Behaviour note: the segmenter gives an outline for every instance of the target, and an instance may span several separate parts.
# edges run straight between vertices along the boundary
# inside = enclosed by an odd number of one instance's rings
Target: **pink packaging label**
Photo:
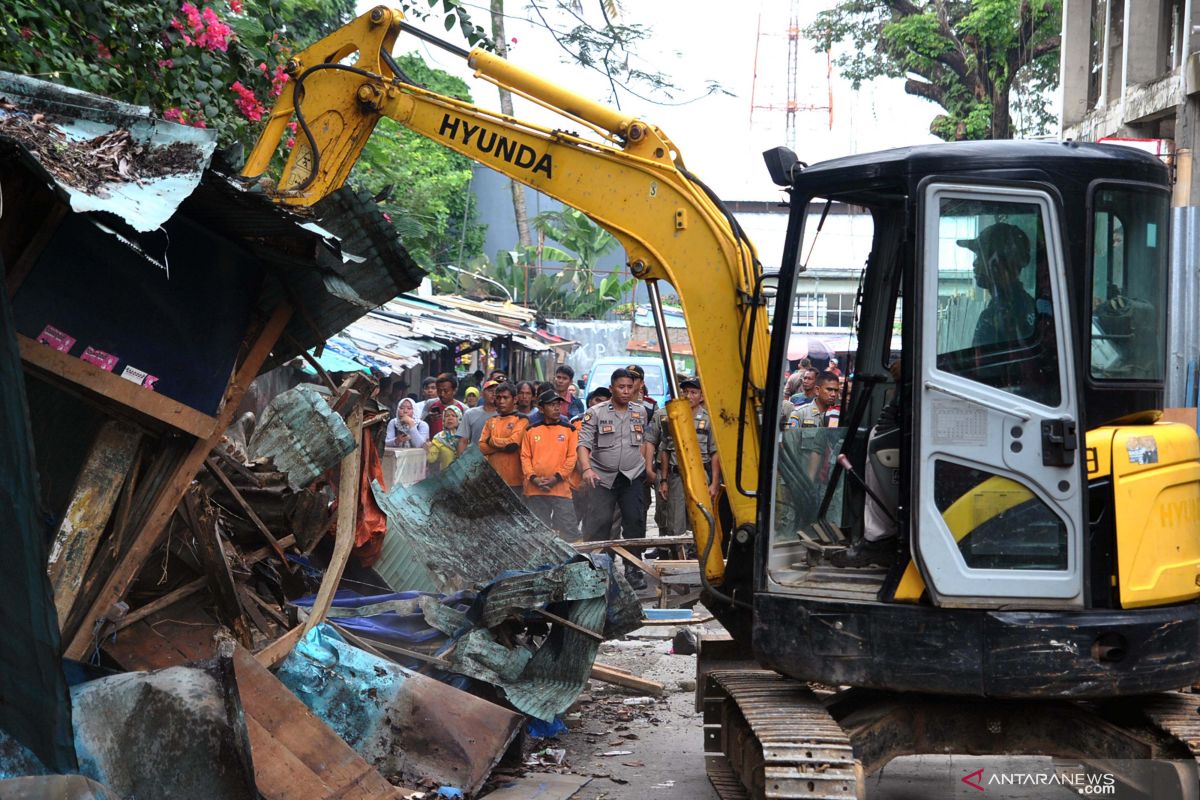
[[[75,343],[76,339],[52,326],[47,325],[35,340],[38,342],[47,345],[61,352],[69,352]]]
[[[118,362],[118,357],[89,346],[80,357],[82,360],[92,364],[106,371],[111,372],[115,367]]]

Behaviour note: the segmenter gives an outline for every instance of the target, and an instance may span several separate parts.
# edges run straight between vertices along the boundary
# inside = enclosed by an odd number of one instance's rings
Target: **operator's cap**
[[[1030,253],[1030,243],[1027,234],[1018,227],[1010,223],[999,222],[982,229],[977,238],[957,240],[957,245],[977,253],[989,256],[998,255],[1003,261],[1013,264],[1022,264],[1027,261]]]
[[[644,380],[645,374],[644,370],[641,366],[635,365],[630,365],[625,368],[628,372],[632,373],[635,377],[641,380]]]
[[[682,379],[679,384],[681,390],[689,388],[701,389],[700,379],[696,376],[689,376]]]
[[[501,381],[495,379],[487,381],[483,384],[483,388],[486,389],[493,388],[501,385]]]
[[[567,402],[563,397],[553,390],[546,390],[539,395],[537,404],[542,405],[554,402],[556,401]]]

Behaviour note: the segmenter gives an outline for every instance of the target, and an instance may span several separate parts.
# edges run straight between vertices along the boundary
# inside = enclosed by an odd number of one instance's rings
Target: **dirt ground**
[[[566,750],[560,767],[532,767],[536,770],[571,772],[592,779],[572,797],[576,800],[719,800],[705,776],[701,718],[694,710],[695,656],[673,654],[671,639],[677,629],[669,626],[639,629],[620,641],[602,643],[597,661],[665,684],[666,690],[661,698],[642,697],[633,691],[593,680],[566,718],[568,732],[530,745],[536,750],[548,748]],[[991,772],[1053,772],[1049,759],[1022,757],[986,758],[963,756],[922,756],[896,760],[867,780],[868,797],[872,800],[961,800],[980,796],[980,792],[960,780],[980,767]],[[1065,787],[989,787],[987,796],[1007,800],[1063,800],[1081,795]]]

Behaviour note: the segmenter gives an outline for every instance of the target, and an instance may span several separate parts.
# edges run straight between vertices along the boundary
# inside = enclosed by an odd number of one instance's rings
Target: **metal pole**
[[[664,314],[657,280],[647,280],[646,283],[661,354],[664,364],[668,385],[672,399],[681,397],[678,381],[670,349],[665,318]]]

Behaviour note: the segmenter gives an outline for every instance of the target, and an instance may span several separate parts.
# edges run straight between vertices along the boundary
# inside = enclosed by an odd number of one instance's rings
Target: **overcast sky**
[[[711,185],[726,200],[764,200],[779,197],[763,166],[761,151],[787,143],[785,133],[789,5],[778,0],[742,4],[742,11],[710,0],[661,0],[649,3],[624,2],[625,21],[650,27],[654,35],[639,48],[637,67],[666,74],[681,88],[677,99],[655,103],[621,91],[620,106],[662,129],[676,143],[689,169]],[[905,94],[900,80],[881,80],[855,91],[836,72],[828,79],[825,53],[813,53],[811,43],[800,40],[796,96],[800,104],[826,107],[832,89],[833,125],[826,109],[797,112],[795,151],[801,159],[810,163],[849,154],[936,141],[928,132],[928,125],[939,109],[931,103]],[[603,75],[567,61],[566,54],[523,0],[508,0],[507,35],[514,42],[508,59],[592,98],[611,102],[609,84]],[[464,61],[402,34],[396,52],[420,51],[429,63],[467,79],[477,105],[498,108],[497,90],[490,84],[472,79]],[[561,119],[517,97],[516,116],[552,127]],[[832,6],[832,0],[802,0],[796,3],[802,29],[821,8]],[[413,22],[438,36],[464,45],[457,31],[447,33],[439,19]],[[490,29],[486,3],[464,3],[476,23]],[[730,94],[705,94],[706,85],[715,80]],[[598,23],[594,0],[585,1],[589,20]],[[563,17],[549,17],[550,23],[569,28],[570,21]],[[653,99],[662,99],[637,85],[635,91]],[[362,3],[360,11],[376,4]],[[755,82],[756,49],[758,77]]]

